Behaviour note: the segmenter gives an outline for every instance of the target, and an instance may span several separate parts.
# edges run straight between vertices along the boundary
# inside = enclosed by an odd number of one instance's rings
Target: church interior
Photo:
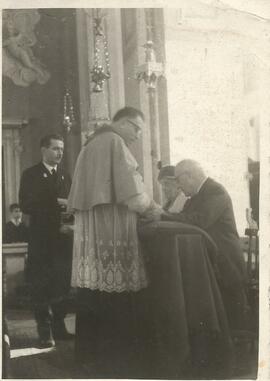
[[[253,323],[250,330],[236,337],[237,364],[232,378],[256,378],[258,369],[259,280],[259,232],[261,228],[259,212],[264,202],[259,200],[260,182],[263,149],[269,124],[269,108],[265,99],[270,90],[270,7],[263,0],[260,7],[250,0],[246,2],[227,0],[215,2],[204,0],[180,0],[177,8],[66,8],[4,9],[2,13],[3,38],[2,43],[2,227],[10,220],[10,204],[17,203],[22,171],[40,161],[40,139],[46,134],[57,133],[64,137],[63,167],[72,177],[79,152],[89,135],[105,123],[109,123],[117,110],[127,105],[140,109],[145,114],[146,126],[140,139],[131,148],[148,191],[156,202],[162,204],[164,196],[157,180],[160,166],[175,164],[186,157],[196,160],[207,170],[207,174],[225,186],[232,199],[237,227],[248,270],[248,285],[252,302]],[[36,333],[24,276],[27,259],[27,242],[3,243],[3,318],[7,323],[9,343],[3,342],[9,349],[9,358],[3,358],[3,378],[84,378],[72,363],[72,343],[61,343],[56,350],[39,350],[34,347]],[[65,321],[71,332],[75,330],[74,305],[70,301],[70,312]],[[27,215],[22,217],[27,226]]]

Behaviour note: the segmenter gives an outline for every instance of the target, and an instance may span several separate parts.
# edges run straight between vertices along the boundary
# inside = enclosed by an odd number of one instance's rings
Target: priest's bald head
[[[111,126],[124,140],[127,145],[131,144],[139,138],[141,132],[145,125],[144,118],[144,114],[139,110],[135,108],[131,107],[125,107],[117,112],[113,118]]]
[[[181,161],[176,165],[175,172],[176,179],[179,187],[183,191],[186,196],[192,196],[196,194],[199,190],[201,186],[207,178],[206,174],[199,163],[194,160],[186,159]]]

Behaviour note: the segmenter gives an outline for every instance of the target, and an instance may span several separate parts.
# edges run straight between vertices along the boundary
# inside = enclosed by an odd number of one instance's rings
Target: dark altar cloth
[[[176,379],[189,377],[202,379],[209,378],[230,378],[233,366],[233,346],[229,331],[227,319],[215,274],[216,246],[207,233],[200,229],[183,223],[167,222],[155,222],[147,224],[139,225],[138,230],[143,249],[145,253],[150,280],[150,285],[148,289],[148,301],[155,329],[155,341],[157,352],[157,367],[154,371],[156,378]]]
[[[77,291],[75,353],[75,359],[78,367],[82,369],[84,373],[81,378],[124,379],[145,379],[152,378],[153,373],[152,371],[155,367],[153,356],[153,331],[152,327],[151,314],[148,308],[147,292],[146,288],[136,292],[126,292],[112,293],[86,289],[78,288]]]

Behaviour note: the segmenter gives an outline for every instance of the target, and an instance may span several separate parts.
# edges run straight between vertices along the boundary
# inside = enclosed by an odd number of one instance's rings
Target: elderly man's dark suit
[[[50,324],[52,319],[54,327],[63,327],[64,317],[66,313],[65,308],[64,297],[68,294],[70,286],[72,243],[72,238],[65,234],[60,234],[60,217],[61,209],[56,198],[67,198],[70,189],[71,183],[70,177],[59,168],[53,176],[41,162],[23,172],[19,194],[20,205],[24,213],[30,215],[29,238],[29,248],[27,274],[30,285],[32,298],[34,304],[35,314],[38,325],[38,329]],[[50,307],[53,312],[53,320],[50,314]]]
[[[189,199],[184,206],[183,211],[178,214],[163,216],[162,219],[175,220],[195,225],[203,229],[212,237],[216,244],[219,252],[218,261],[218,265],[220,276],[220,286],[231,327],[235,329],[243,327],[244,322],[243,318],[246,307],[245,286],[245,280],[246,276],[244,260],[237,231],[231,198],[225,188],[211,178],[207,178],[198,193]]]

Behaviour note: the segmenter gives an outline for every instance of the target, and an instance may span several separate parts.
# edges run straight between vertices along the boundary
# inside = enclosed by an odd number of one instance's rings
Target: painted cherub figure
[[[3,74],[10,77],[15,83],[23,86],[27,86],[31,83],[35,81],[41,84],[45,84],[48,80],[50,76],[47,70],[43,68],[42,64],[40,62],[34,55],[31,48],[35,42],[35,38],[31,39],[31,35],[27,35],[28,30],[23,31],[20,27],[16,26],[14,20],[10,17],[5,19],[4,28],[5,33],[3,41],[3,57],[5,58]]]

